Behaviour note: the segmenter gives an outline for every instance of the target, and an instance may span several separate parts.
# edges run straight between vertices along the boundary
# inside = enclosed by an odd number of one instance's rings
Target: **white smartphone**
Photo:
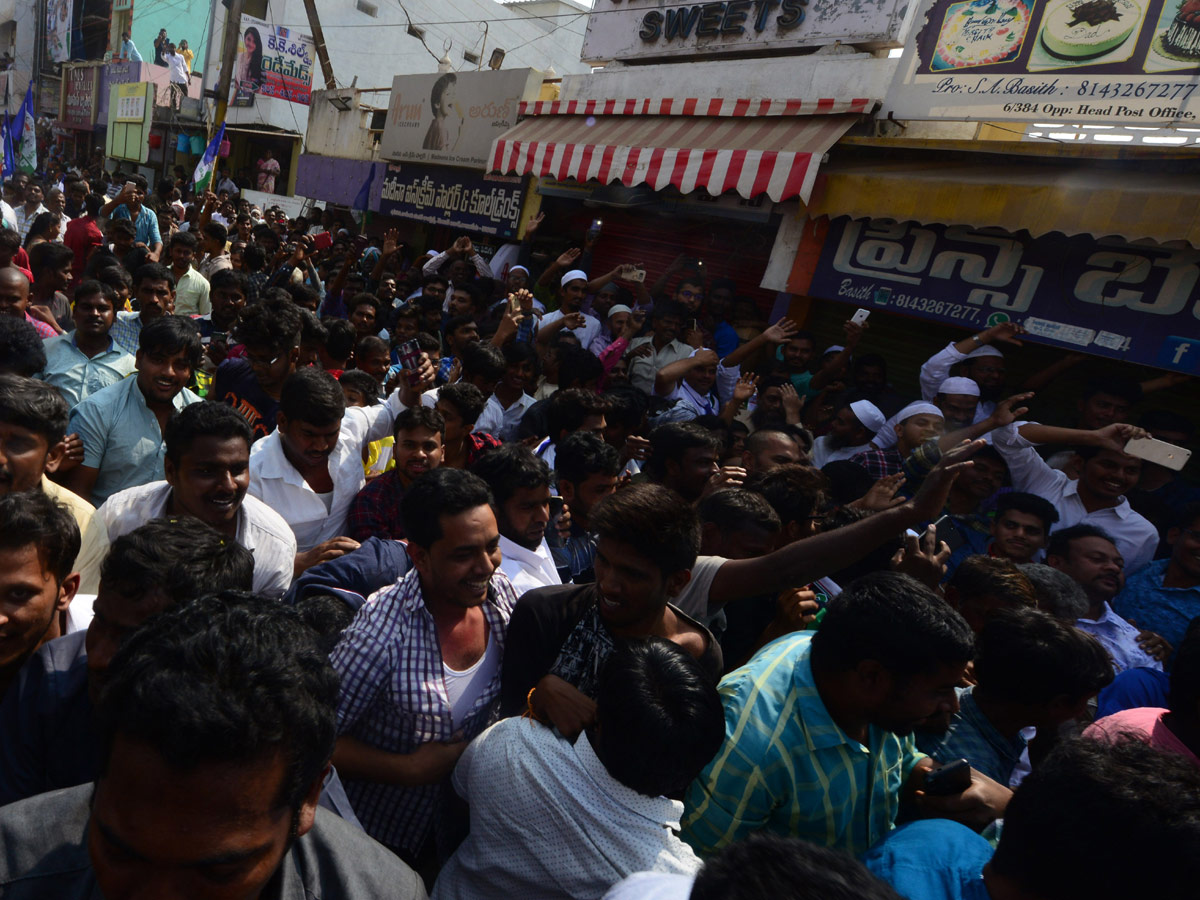
[[[870,314],[870,309],[858,309],[850,320],[853,324],[860,325],[866,321]]]
[[[1182,470],[1190,459],[1192,451],[1166,442],[1151,438],[1136,438],[1128,441],[1124,448],[1125,453],[1165,467],[1177,471]]]
[[[644,283],[646,275],[646,270],[643,268],[635,268],[630,274],[627,280],[631,282]]]
[[[136,184],[131,181],[126,181],[123,190],[126,191],[131,191],[136,189]]]

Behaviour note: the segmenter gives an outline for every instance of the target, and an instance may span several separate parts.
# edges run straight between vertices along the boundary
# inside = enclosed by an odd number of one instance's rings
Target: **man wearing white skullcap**
[[[947,430],[953,431],[969,426],[976,421],[976,413],[980,395],[980,387],[972,380],[966,377],[956,376],[945,379],[938,388],[934,401],[941,411],[946,421]]]
[[[858,400],[839,408],[830,424],[828,433],[815,439],[810,456],[818,469],[830,462],[849,459],[869,449],[872,436],[883,426],[886,418],[876,406],[867,400]]]
[[[567,314],[583,316],[583,326],[569,329],[579,340],[584,349],[590,348],[594,340],[601,330],[602,326],[599,320],[580,311],[587,294],[588,276],[584,271],[576,269],[566,272],[561,278],[559,291],[560,305],[559,309],[543,316],[538,328],[540,340],[553,333],[561,330],[566,326],[559,324]]]
[[[930,439],[940,437],[945,431],[945,422],[941,410],[931,403],[919,401],[906,406],[884,424],[873,440],[871,448],[850,459],[863,466],[876,479],[901,472],[905,458],[914,450]]]
[[[934,399],[942,382],[949,376],[952,368],[957,365],[960,374],[972,380],[978,385],[980,396],[972,424],[979,422],[991,415],[998,400],[1002,398],[1006,371],[1003,353],[994,345],[998,342],[1021,346],[1015,336],[1024,333],[1024,327],[1014,322],[1003,322],[955,343],[951,343],[928,359],[920,369],[920,381],[923,399],[929,401]]]

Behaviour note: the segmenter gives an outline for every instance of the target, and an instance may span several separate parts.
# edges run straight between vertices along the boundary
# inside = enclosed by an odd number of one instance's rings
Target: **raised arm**
[[[668,396],[673,392],[679,380],[695,369],[710,365],[716,365],[718,361],[716,352],[709,349],[700,349],[692,356],[670,363],[658,370],[655,377],[655,393],[661,396]]]
[[[810,388],[818,390],[824,387],[841,376],[849,362],[865,331],[869,326],[865,322],[860,324],[849,320],[842,324],[845,336],[843,349],[836,354],[819,372],[815,373],[810,382]]]
[[[776,345],[782,343],[799,330],[798,325],[788,318],[784,318],[769,327],[749,341],[739,346],[721,361],[721,365],[727,368],[732,368],[738,366],[760,348],[766,344]]]

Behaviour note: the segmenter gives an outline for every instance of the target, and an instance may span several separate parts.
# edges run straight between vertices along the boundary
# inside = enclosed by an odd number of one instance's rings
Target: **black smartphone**
[[[565,502],[561,496],[553,495],[549,499],[549,513],[551,520],[556,519],[563,513]]]
[[[923,789],[926,794],[933,796],[951,796],[960,794],[971,786],[971,767],[967,760],[961,758],[950,761],[938,768],[931,770],[926,776]]]

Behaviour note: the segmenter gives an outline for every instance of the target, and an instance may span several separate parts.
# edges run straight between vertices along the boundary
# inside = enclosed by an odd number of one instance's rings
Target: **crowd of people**
[[[576,242],[535,215],[500,271],[463,235],[440,253],[403,246],[394,230],[370,237],[331,207],[292,219],[222,189],[191,197],[186,181],[66,176],[49,184],[21,177],[5,184],[0,264],[0,897],[391,897],[736,898],[1051,900],[1196,896],[1200,864],[1200,489],[1182,473],[1126,452],[1135,437],[1191,445],[1195,415],[1154,401],[1176,378],[1102,367],[1087,371],[1072,423],[1040,421],[1072,355],[1016,384],[1006,365],[1024,351],[1019,324],[1002,323],[931,350],[912,397],[889,380],[887,347],[862,352],[870,325],[848,319],[841,344],[826,348],[787,316],[767,324],[736,282],[689,269],[683,257],[648,280],[640,263],[595,270],[596,233]]]

